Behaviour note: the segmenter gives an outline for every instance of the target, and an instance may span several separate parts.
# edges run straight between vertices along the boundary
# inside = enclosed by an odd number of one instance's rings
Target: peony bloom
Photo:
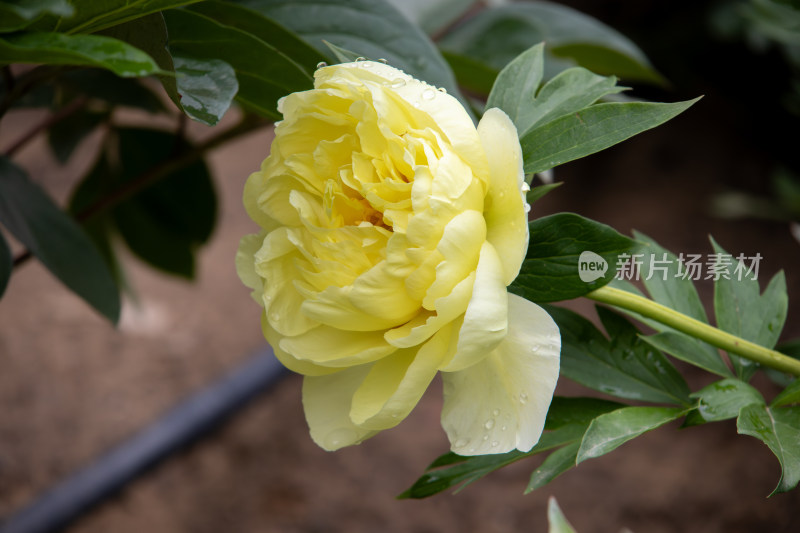
[[[263,333],[284,366],[304,375],[303,404],[313,440],[328,451],[353,445],[401,422],[411,411],[438,372],[442,373],[444,396],[442,423],[456,454],[472,455],[530,449],[539,439],[559,373],[560,331],[545,310],[506,291],[517,275],[528,243],[527,210],[521,151],[515,126],[499,108],[487,111],[477,128],[457,99],[382,63],[362,61],[317,69],[314,89],[289,95],[278,103],[284,120],[277,124],[270,155],[248,180],[244,192],[245,209],[263,230],[242,240],[237,258],[238,273],[263,308]]]

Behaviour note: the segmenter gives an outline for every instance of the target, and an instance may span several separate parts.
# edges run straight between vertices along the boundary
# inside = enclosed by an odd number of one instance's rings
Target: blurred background
[[[72,532],[354,532],[545,531],[547,498],[554,496],[578,532],[702,532],[800,531],[800,492],[767,496],[779,481],[779,464],[762,443],[737,434],[734,421],[679,430],[673,424],[637,439],[612,454],[582,464],[539,491],[523,496],[528,477],[542,459],[523,460],[455,494],[442,494],[426,500],[395,500],[448,445],[438,419],[441,406],[440,383],[434,385],[407,421],[359,446],[328,454],[309,439],[300,400],[300,378],[290,375],[207,438],[175,456],[68,529]],[[589,0],[562,2],[594,17],[627,35],[645,52],[668,85],[636,85],[637,95],[660,101],[678,101],[704,95],[703,100],[673,121],[603,152],[555,169],[555,179],[565,184],[534,205],[532,217],[568,210],[608,224],[621,232],[642,231],[676,253],[709,253],[708,234],[732,254],[761,255],[761,286],[779,269],[786,272],[791,307],[782,341],[800,336],[800,247],[791,226],[800,211],[798,173],[798,34],[782,28],[771,12],[759,18],[764,2],[652,2]],[[196,279],[190,282],[156,272],[126,252],[122,258],[137,297],[126,301],[116,330],[64,287],[33,260],[15,269],[0,309],[0,519],[13,515],[49,487],[126,438],[186,397],[233,369],[264,345],[257,308],[237,278],[232,261],[241,236],[255,230],[240,204],[243,182],[268,154],[273,130],[265,127],[212,151],[209,161],[219,202],[218,220],[211,238],[197,256]],[[66,164],[59,163],[42,137],[26,145],[14,157],[61,205],[96,157],[100,137],[91,134]],[[38,109],[10,113],[0,132],[0,148],[47,113]],[[175,127],[171,118],[126,111],[120,122]],[[189,123],[188,136],[198,141],[209,136],[208,127]],[[573,395],[589,392],[563,379],[557,394]],[[779,389],[760,374],[754,382],[770,398]],[[710,377],[682,366],[693,389]],[[710,309],[712,285],[700,281],[700,294]],[[591,315],[592,303],[577,301],[567,304]],[[236,122],[231,112],[222,124]]]

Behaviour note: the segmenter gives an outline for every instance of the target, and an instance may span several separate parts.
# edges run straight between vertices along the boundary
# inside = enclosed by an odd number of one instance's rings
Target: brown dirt
[[[615,532],[627,527],[638,533],[800,531],[798,491],[766,499],[780,477],[777,461],[760,442],[737,434],[733,422],[678,431],[673,426],[653,432],[600,459],[587,462],[535,493],[521,494],[538,459],[522,462],[492,475],[456,495],[444,494],[422,501],[394,500],[447,445],[438,421],[441,399],[437,384],[407,421],[359,446],[328,454],[310,442],[300,406],[300,379],[291,377],[247,408],[221,430],[158,468],[70,529],[71,533],[128,532],[352,532],[545,531],[547,498],[553,494],[580,533]],[[127,256],[125,262],[139,296],[139,304],[127,303],[120,327],[114,330],[32,261],[14,273],[0,311],[0,517],[10,515],[48,487],[158,416],[179,400],[233,368],[263,343],[258,324],[258,310],[236,277],[232,260],[239,238],[253,228],[239,204],[243,181],[267,153],[271,132],[266,129],[216,151],[211,158],[220,195],[221,217],[211,243],[201,252],[197,282],[189,283],[162,276]],[[701,107],[670,124],[590,159],[564,167],[556,176],[567,183],[535,206],[534,216],[568,209],[610,224],[624,232],[637,227],[675,251],[708,253],[706,234],[713,233],[728,251],[763,254],[762,277],[786,268],[791,298],[800,295],[800,246],[790,238],[786,224],[712,219],[706,214],[709,196],[736,175],[740,181],[765,179],[767,162],[732,133],[715,127]],[[90,141],[66,168],[58,168],[41,140],[20,152],[16,160],[61,200],[94,154]],[[2,147],[33,119],[25,113],[2,132]],[[786,338],[799,335],[797,306],[789,317]],[[583,389],[564,380],[558,392],[581,395]],[[709,381],[704,375],[689,372],[694,386]],[[776,390],[763,379],[758,384],[770,394]],[[702,285],[707,301],[711,287]]]

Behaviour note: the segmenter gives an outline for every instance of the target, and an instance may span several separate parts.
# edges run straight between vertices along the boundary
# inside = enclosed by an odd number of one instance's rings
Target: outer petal
[[[252,290],[251,296],[257,303],[263,307],[263,279],[255,272],[255,254],[261,247],[266,236],[266,231],[261,231],[260,233],[247,235],[241,239],[236,255],[235,262],[237,273],[243,284]]]
[[[383,331],[367,332],[357,332],[341,330],[324,325],[320,325],[300,335],[293,337],[285,337],[280,340],[279,347],[289,354],[302,361],[310,361],[318,365],[334,367],[345,367],[374,361],[395,352],[397,348],[384,341]]]
[[[266,311],[263,311],[261,319],[261,324],[264,337],[271,346],[276,357],[285,367],[294,372],[308,376],[316,376],[328,374],[338,371],[337,369],[318,365],[312,362],[301,360],[286,352],[280,348],[280,342],[283,337],[274,330],[270,325],[266,317]]]
[[[476,272],[476,278],[471,297],[458,336],[457,349],[452,359],[447,362],[440,370],[450,372],[464,369],[480,361],[500,343],[506,335],[508,322],[508,294],[503,279],[503,272],[500,259],[490,243],[484,241],[480,253],[480,258]]]
[[[496,108],[491,108],[485,113],[478,126],[478,132],[488,159],[491,175],[490,186],[485,202],[484,216],[487,224],[487,240],[494,245],[503,263],[505,274],[505,285],[510,284],[516,277],[526,253],[528,244],[528,232],[526,202],[522,187],[524,180],[522,161],[522,154],[515,126],[504,112]]]
[[[350,420],[349,414],[353,395],[369,371],[372,365],[360,365],[325,376],[306,376],[303,382],[303,404],[312,439],[325,450],[332,451],[350,445],[357,444],[377,433],[377,431],[360,428]]]
[[[462,371],[443,374],[445,399],[442,415],[442,424],[450,439],[452,451],[462,455],[504,453],[514,449],[529,451],[539,440],[555,387],[559,370],[560,337],[557,325],[541,307],[509,293],[509,331],[504,341],[484,360]]]
[[[389,356],[376,362],[354,395],[350,415],[352,420],[360,426],[378,430],[394,427],[406,417],[416,405],[432,380],[443,360],[454,347],[453,326],[448,324],[420,348],[400,350]]]

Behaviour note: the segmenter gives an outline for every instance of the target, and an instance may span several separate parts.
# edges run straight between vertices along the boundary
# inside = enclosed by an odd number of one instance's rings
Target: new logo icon
[[[584,282],[589,283],[604,276],[608,269],[608,263],[603,257],[591,251],[583,251],[579,257],[578,270],[579,277]]]

